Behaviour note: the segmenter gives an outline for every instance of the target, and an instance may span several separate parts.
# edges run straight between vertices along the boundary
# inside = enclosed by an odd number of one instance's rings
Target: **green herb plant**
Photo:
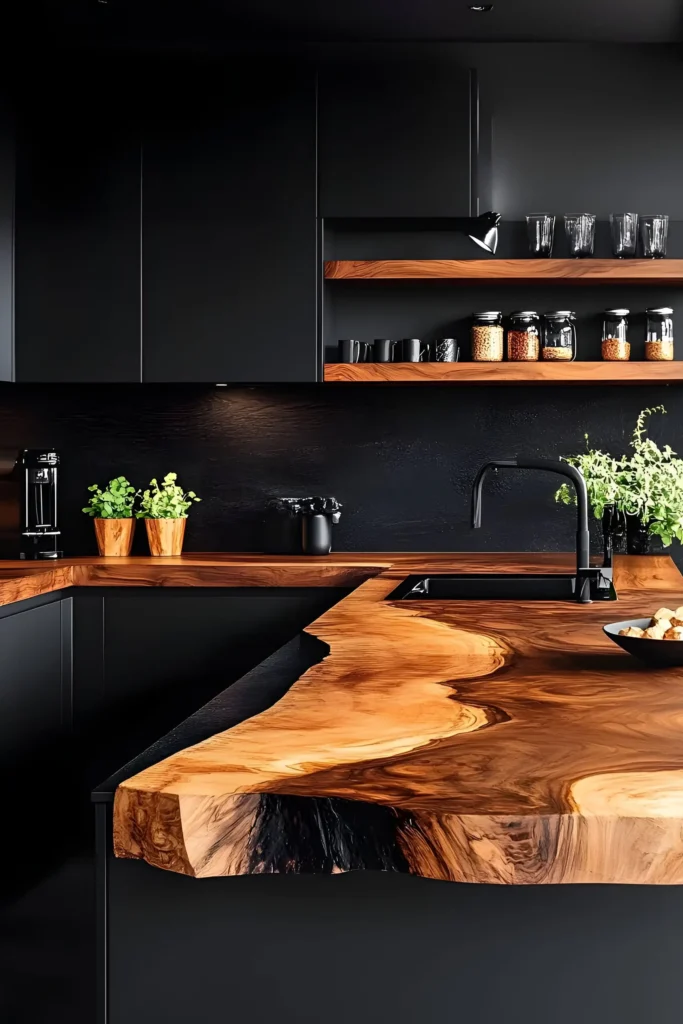
[[[675,538],[683,543],[683,461],[668,444],[660,448],[648,435],[648,419],[655,413],[666,414],[666,409],[662,405],[642,410],[637,419],[630,443],[633,453],[617,459],[597,449],[591,449],[586,434],[586,451],[565,460],[579,469],[586,480],[588,496],[596,518],[600,519],[606,507],[611,506],[628,515],[637,516],[650,533],[660,537],[664,546],[669,546]],[[563,484],[556,493],[555,499],[565,504],[576,503],[575,495],[567,484]]]
[[[134,488],[124,476],[120,476],[109,481],[104,491],[96,484],[89,486],[88,491],[92,493],[87,506],[81,510],[85,513],[95,518],[108,519],[119,519],[132,518],[135,500],[137,493]]]
[[[151,480],[149,488],[143,492],[139,510],[135,513],[137,518],[148,519],[168,519],[187,518],[188,510],[194,502],[198,502],[202,499],[197,497],[194,491],[185,492],[177,483],[177,473],[167,473],[160,486],[156,478]]]

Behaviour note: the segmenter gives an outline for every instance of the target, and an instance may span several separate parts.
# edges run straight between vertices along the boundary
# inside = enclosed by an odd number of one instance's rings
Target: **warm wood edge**
[[[678,283],[683,281],[683,259],[653,260],[640,259],[624,260],[595,258],[582,260],[566,259],[535,259],[418,260],[348,260],[326,261],[324,272],[327,280],[392,279],[449,279],[493,281],[579,281],[587,283],[654,283],[661,282]]]
[[[139,792],[119,787],[115,793],[113,815],[113,841],[115,857],[127,859],[141,859],[153,866],[178,873],[193,876],[194,872],[186,852],[182,827],[179,798],[173,794]],[[164,841],[156,842],[161,836]]]
[[[507,885],[572,884],[683,884],[682,836],[683,818],[559,813],[531,815],[467,814],[460,815],[424,813],[407,808],[310,796],[306,801],[312,811],[308,823],[314,834],[301,834],[302,798],[241,793],[223,797],[182,796],[130,790],[125,783],[117,791],[114,808],[114,853],[117,858],[140,859],[153,866],[198,878],[306,870],[310,840],[336,852],[335,860],[315,866],[318,872],[332,874],[361,869],[382,869],[435,880],[465,883]],[[342,823],[339,834],[330,834],[336,820],[361,813],[364,833],[351,836]],[[278,847],[288,850],[285,863],[279,858]]]
[[[522,383],[527,384],[554,383],[610,384],[683,383],[683,359],[667,362],[636,361],[632,362],[580,361],[561,363],[539,361],[530,363],[501,362],[497,363],[327,363],[324,368],[324,382],[367,383],[394,383],[398,382],[484,384]]]
[[[24,575],[18,575],[12,578],[0,579],[0,606],[4,606],[64,589],[73,585],[73,568],[69,566],[59,566],[44,570],[26,570]]]

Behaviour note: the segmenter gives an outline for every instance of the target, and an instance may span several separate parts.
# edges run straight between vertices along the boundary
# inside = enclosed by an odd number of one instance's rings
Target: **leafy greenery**
[[[155,477],[150,482],[150,487],[143,492],[139,510],[135,513],[137,518],[152,519],[187,518],[187,511],[193,503],[202,500],[192,491],[185,492],[177,483],[177,473],[167,473],[160,486]]]
[[[590,448],[586,434],[586,452],[567,458],[567,462],[577,467],[585,478],[589,498],[596,518],[601,518],[606,507],[611,505],[621,512],[638,517],[651,533],[660,536],[665,547],[675,539],[683,542],[683,461],[668,444],[661,448],[647,435],[649,417],[656,413],[666,414],[664,406],[643,409],[637,419],[630,444],[634,454],[617,459],[599,450]],[[563,484],[556,493],[555,499],[568,505],[575,502],[575,495],[567,484]]]
[[[105,519],[113,519],[132,518],[136,493],[135,489],[123,475],[109,481],[104,491],[96,484],[89,486],[88,491],[92,493],[87,506],[81,510],[85,513],[93,517]]]

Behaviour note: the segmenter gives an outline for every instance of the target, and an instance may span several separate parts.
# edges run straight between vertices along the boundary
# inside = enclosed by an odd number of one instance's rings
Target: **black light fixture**
[[[480,5],[470,4],[468,6],[469,10],[480,13],[486,13],[490,12],[493,8],[494,4],[486,4]]]
[[[501,220],[501,215],[492,211],[488,211],[475,218],[456,218],[451,222],[454,229],[465,234],[479,246],[490,253],[495,254],[498,242],[498,227]]]

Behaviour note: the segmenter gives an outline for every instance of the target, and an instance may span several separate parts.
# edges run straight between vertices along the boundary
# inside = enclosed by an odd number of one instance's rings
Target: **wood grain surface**
[[[145,519],[145,525],[147,538],[151,555],[158,557],[164,557],[181,556],[187,520],[186,518],[173,518],[171,519]]]
[[[612,384],[683,383],[683,360],[666,362],[628,361],[520,362],[501,362],[495,363],[473,362],[442,363],[436,362],[404,363],[327,363],[324,368],[324,381],[329,382],[368,383],[396,382],[409,383],[502,384],[524,383]]]
[[[341,871],[363,868],[402,871],[436,879],[507,884],[574,882],[683,883],[683,670],[648,670],[615,646],[601,633],[603,623],[647,613],[662,604],[683,604],[683,579],[667,557],[617,559],[618,603],[583,606],[557,602],[387,602],[385,598],[418,562],[424,570],[519,568],[525,556],[423,556],[383,570],[311,625],[307,631],[329,646],[329,655],[302,675],[279,703],[254,718],[170,757],[120,785],[114,801],[115,854],[198,877],[253,872]],[[540,560],[526,555],[530,572]]]
[[[522,282],[545,281],[579,281],[583,283],[683,283],[683,259],[656,260],[636,259],[540,259],[412,260],[396,260],[326,261],[325,266],[325,278],[338,280],[377,279],[460,279],[466,281],[511,281]]]
[[[116,557],[129,556],[131,551],[135,529],[136,522],[135,518],[108,519],[94,518],[93,522],[99,554],[106,557]]]

